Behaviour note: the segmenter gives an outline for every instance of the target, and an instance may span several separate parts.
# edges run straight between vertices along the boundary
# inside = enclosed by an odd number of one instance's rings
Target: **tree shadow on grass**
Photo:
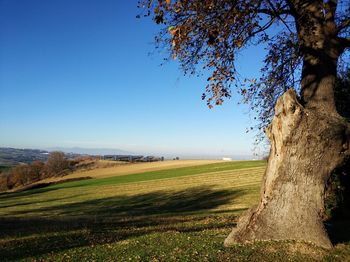
[[[130,196],[120,196],[89,200],[82,202],[72,203],[42,208],[14,211],[9,214],[20,216],[28,214],[32,215],[45,213],[48,214],[54,214],[62,216],[97,216],[101,217],[118,216],[133,216],[158,215],[170,213],[197,212],[201,210],[208,210],[227,203],[233,199],[243,194],[243,191],[213,190],[208,187],[197,187],[179,191],[161,191]]]
[[[0,256],[3,260],[20,259],[33,256],[44,255],[52,251],[56,252],[76,247],[81,247],[94,244],[110,243],[128,239],[146,234],[166,231],[193,232],[214,228],[233,227],[232,218],[218,218],[208,215],[212,209],[230,202],[244,194],[244,191],[215,190],[210,187],[201,186],[179,191],[161,191],[130,196],[119,196],[92,200],[76,203],[64,204],[50,207],[33,209],[13,212],[6,217],[0,218],[0,236],[4,239],[0,244]],[[56,215],[56,217],[40,218],[41,213]],[[32,218],[24,218],[28,215]]]
[[[11,199],[16,198],[20,198],[26,196],[30,196],[48,192],[58,190],[61,188],[59,187],[53,187],[56,185],[70,182],[74,182],[78,181],[89,180],[93,178],[87,176],[87,177],[70,178],[52,182],[41,182],[34,184],[30,184],[20,188],[13,192],[0,192],[0,200],[5,200],[11,198]],[[68,186],[64,188],[69,188]]]
[[[17,198],[34,195],[42,193],[44,193],[57,190],[61,188],[55,188],[47,186],[47,187],[38,188],[26,190],[27,191],[9,192],[1,192],[0,195],[0,201],[10,199],[8,198],[14,199],[12,198]]]
[[[33,200],[23,199],[23,198],[18,201],[15,200],[17,199],[12,199],[11,203],[6,203],[8,202],[3,203],[0,200],[0,209],[2,208],[6,208],[24,206],[36,204],[48,203],[54,201],[58,202],[57,201],[70,199],[78,197],[84,195],[82,194],[76,194],[78,195],[74,195],[66,197],[57,197],[43,200],[39,200],[35,199]]]

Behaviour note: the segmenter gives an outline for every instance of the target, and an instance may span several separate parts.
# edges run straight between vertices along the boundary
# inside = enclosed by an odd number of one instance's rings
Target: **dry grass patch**
[[[137,163],[139,162],[133,163],[120,161],[98,160],[88,160],[81,165],[87,167],[82,169],[84,170],[79,170],[68,175],[63,177],[55,177],[42,180],[37,183],[47,183],[56,182],[65,179],[69,179],[85,177],[98,178],[105,178],[109,177],[127,175],[129,174],[140,173],[178,168],[204,165],[224,162],[220,160],[172,160],[153,162]]]

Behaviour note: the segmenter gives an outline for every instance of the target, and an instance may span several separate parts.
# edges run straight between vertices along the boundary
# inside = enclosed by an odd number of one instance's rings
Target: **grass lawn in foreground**
[[[290,242],[267,242],[224,248],[223,241],[234,225],[238,215],[244,210],[258,202],[260,183],[266,163],[259,161],[239,162],[226,162],[202,166],[173,169],[121,176],[113,178],[97,179],[60,184],[40,189],[0,195],[0,260],[49,261],[266,261],[328,261],[350,261],[350,246],[346,237],[335,249],[330,252],[310,245]]]

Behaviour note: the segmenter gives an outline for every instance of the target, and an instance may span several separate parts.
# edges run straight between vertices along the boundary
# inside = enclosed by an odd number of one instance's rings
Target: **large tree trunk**
[[[275,108],[275,117],[266,132],[271,143],[271,149],[268,164],[263,181],[260,202],[257,207],[251,209],[239,219],[238,224],[224,242],[227,247],[237,242],[241,243],[257,240],[292,240],[309,241],[321,247],[330,248],[332,245],[324,228],[322,219],[324,211],[324,196],[326,183],[332,170],[344,161],[349,149],[349,127],[347,122],[337,114],[335,110],[327,111],[314,107],[310,109],[304,107],[299,103],[294,90],[290,89],[278,101]]]
[[[328,248],[333,247],[323,224],[325,188],[331,172],[349,156],[350,126],[336,111],[334,99],[334,89],[338,58],[343,50],[338,40],[336,26],[334,22],[334,12],[327,12],[325,18],[323,12],[323,1],[306,1],[297,0],[288,2],[295,18],[300,50],[303,57],[303,63],[300,102],[292,89],[286,92],[276,103],[274,119],[266,131],[271,144],[271,149],[269,159],[262,186],[260,203],[240,218],[236,227],[225,241],[226,247],[236,242],[244,242],[258,240],[293,240],[308,241],[322,247]]]

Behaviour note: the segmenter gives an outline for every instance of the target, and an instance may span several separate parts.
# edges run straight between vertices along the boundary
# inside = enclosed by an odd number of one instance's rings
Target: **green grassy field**
[[[307,244],[288,242],[266,242],[235,246],[231,248],[223,248],[223,241],[235,224],[238,214],[257,203],[259,195],[260,182],[265,168],[265,163],[261,161],[239,161],[180,168],[120,176],[71,182],[15,193],[0,194],[0,261],[22,260],[27,261],[288,261],[350,261],[350,243],[341,226],[343,239],[338,239],[337,247],[330,252]]]

